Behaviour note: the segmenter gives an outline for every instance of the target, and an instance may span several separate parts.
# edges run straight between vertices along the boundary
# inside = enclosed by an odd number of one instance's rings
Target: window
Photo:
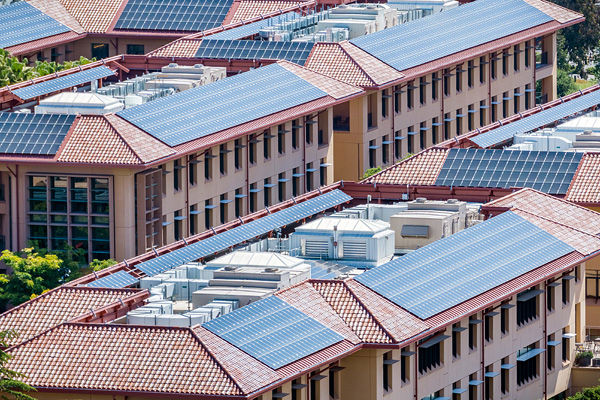
[[[414,90],[415,86],[414,85],[414,81],[409,81],[407,87],[407,107],[410,111],[414,106]]]
[[[441,341],[434,344],[427,344],[428,341],[433,338],[433,335],[419,341],[418,354],[419,360],[418,358],[419,373],[423,374],[428,372],[430,370],[440,366],[442,361],[441,356]]]
[[[226,175],[227,173],[227,155],[230,150],[227,149],[227,145],[222,143],[219,147],[219,166],[220,174],[222,175]]]
[[[426,104],[426,88],[427,82],[425,77],[420,77],[422,78],[419,78],[420,83],[419,88],[419,94],[420,104],[422,105]]]
[[[456,136],[457,136],[461,135],[462,131],[462,120],[463,118],[462,109],[458,109],[456,112]]]
[[[377,127],[378,118],[377,109],[377,93],[372,93],[367,96],[368,125],[368,129]]]
[[[400,113],[401,111],[401,95],[402,91],[401,86],[395,86],[394,89],[394,107],[395,113]]]
[[[238,170],[242,168],[242,150],[244,147],[241,142],[241,139],[236,139],[234,142],[234,166],[236,170]]]
[[[220,197],[220,223],[223,224],[227,222],[228,218],[228,203],[232,201],[227,199],[227,195],[225,194],[221,194]]]
[[[456,381],[458,382],[454,382],[452,388],[453,389],[452,394],[452,400],[461,400],[462,396],[461,384],[460,381]],[[467,389],[463,390],[466,391],[466,390]]]
[[[283,124],[278,125],[277,140],[278,154],[281,154],[279,155],[285,154],[285,132],[286,134],[285,125]]]
[[[393,363],[392,356],[392,352],[390,351],[383,354],[383,388],[386,392],[392,390],[392,361]]]
[[[537,378],[539,374],[539,355],[532,355],[536,353],[529,353],[532,352],[536,352],[536,344],[534,343],[518,351],[517,356],[517,384],[520,386],[528,382]]]
[[[566,306],[569,302],[570,298],[570,278],[572,278],[572,276],[570,275],[566,275],[568,276],[563,277],[561,284],[562,288],[562,304]]]
[[[469,384],[469,400],[477,400],[478,398],[478,385],[475,385]],[[478,378],[476,373],[472,373],[474,374],[470,374],[469,379],[470,382],[479,380],[476,378]]]
[[[244,200],[245,196],[243,193],[241,188],[237,188],[235,192],[235,217],[238,218],[242,216],[243,212],[243,198]]]
[[[530,66],[530,62],[531,46],[530,41],[526,41],[525,44],[524,56],[524,60],[525,68],[529,68]]]
[[[335,365],[334,367],[329,368],[329,395],[330,399],[337,399],[338,397],[337,384],[338,368],[337,370]],[[336,367],[339,368],[341,367]]]
[[[182,236],[182,221],[184,217],[182,216],[182,212],[181,210],[177,210],[174,214],[174,238],[177,242],[177,240],[181,240]]]
[[[175,160],[173,166],[174,171],[173,172],[173,187],[174,191],[178,191],[181,190],[182,186],[182,169],[185,167],[181,165],[181,161],[179,160]]]
[[[476,318],[476,315],[469,317],[469,338],[468,336],[469,342],[469,350],[473,350],[477,348],[477,330],[478,332],[477,325],[482,322]]]
[[[562,361],[567,363],[570,359],[570,338],[564,335],[568,333],[566,328],[563,328],[562,343],[561,347],[562,357]]]
[[[447,140],[449,139],[450,135],[451,123],[452,119],[449,112],[444,115],[444,139]]]
[[[474,61],[472,60],[468,62],[468,72],[467,70],[468,86],[470,88],[472,88],[474,84],[474,70],[475,68]]]
[[[491,123],[496,122],[497,118],[497,105],[498,103],[497,96],[493,96],[492,98],[491,107]]]
[[[415,134],[414,130],[414,126],[410,126],[408,129],[408,153],[414,153],[414,138]]]
[[[92,43],[91,46],[91,54],[92,58],[96,58],[98,60],[106,58],[109,56],[109,45],[106,43]]]
[[[127,48],[126,50],[127,54],[137,55],[141,55],[145,54],[145,49],[143,44],[127,44]]]
[[[388,116],[389,102],[389,98],[391,97],[388,89],[386,89],[382,91],[382,107],[381,112],[382,118],[386,118]]]
[[[450,88],[450,79],[451,75],[448,69],[444,69],[443,72],[443,86],[444,96],[449,96]]]
[[[433,101],[437,100],[438,96],[439,83],[440,77],[439,79],[438,74],[437,72],[432,74],[432,99]]]
[[[306,179],[305,177],[306,185],[306,191],[309,192],[313,190],[314,184],[314,174],[315,170],[313,167],[313,162],[306,164]]]
[[[263,137],[263,155],[265,160],[269,160],[271,156],[271,136],[269,131],[265,131]]]
[[[484,390],[485,396],[485,400],[492,400],[493,398],[494,387],[493,382],[493,378],[495,375],[493,369],[493,365],[488,365],[485,369],[486,374],[485,375],[484,380],[485,378],[485,385]]]
[[[287,180],[285,176],[285,173],[279,173],[278,176],[278,200],[279,202],[283,202],[286,198],[286,184]]]
[[[209,199],[205,201],[205,228],[208,229],[212,226],[212,210],[214,206],[212,205],[212,201],[213,200]]]
[[[513,108],[513,112],[514,114],[518,114],[520,110],[520,96],[519,89],[514,89]]]
[[[508,61],[509,55],[508,50],[503,50],[502,55],[502,72],[504,76],[508,75]]]
[[[461,333],[466,329],[462,327],[461,327],[460,323],[455,323],[452,327],[452,354],[454,358],[459,358],[461,355]]]
[[[292,381],[291,400],[300,400],[301,398],[301,388],[303,384],[302,384],[300,379],[296,379]]]
[[[204,175],[206,180],[210,180],[212,177],[212,158],[213,158],[210,150],[205,153],[204,166]]]
[[[506,395],[509,391],[510,386],[509,375],[510,368],[508,368],[509,366],[509,359],[510,358],[506,357],[502,359],[501,364],[501,393]]]
[[[484,321],[484,339],[489,342],[494,340],[493,339],[493,326],[494,328],[493,321],[493,316],[497,314],[496,312],[490,311],[491,312],[485,314]]]
[[[491,76],[492,79],[496,79],[497,77],[497,57],[496,53],[492,53],[490,58]]]
[[[312,125],[314,124],[309,124],[309,119],[308,117],[305,121],[305,126],[304,124],[305,132],[305,141],[307,145],[311,145],[313,142],[313,130]]]
[[[325,186],[327,183],[327,167],[328,165],[325,159],[323,157],[320,161],[320,186]]]
[[[547,365],[547,369],[550,370],[554,369],[555,363],[555,351],[554,338],[555,336],[556,335],[552,334],[547,336],[547,352],[546,357]]]
[[[310,399],[313,400],[320,400],[321,396],[320,397],[319,382],[319,375],[316,375],[310,378]]]
[[[487,107],[486,104],[485,100],[481,100],[479,106],[479,126],[482,127],[486,125],[485,115],[486,113],[485,111]]]
[[[259,190],[256,183],[252,183],[249,188],[250,193],[249,194],[250,199],[249,200],[249,212],[251,213],[256,212],[257,208],[257,199]]]
[[[299,144],[300,126],[300,120],[297,119],[292,122],[292,149],[295,150],[299,148]]]
[[[501,323],[500,325],[501,329],[501,333],[504,335],[508,333],[509,331],[509,311],[512,306],[511,304],[506,303],[501,306],[500,314],[501,312]]]
[[[486,67],[487,61],[485,60],[485,56],[483,56],[479,58],[479,78],[480,84],[482,84],[486,82],[486,75],[485,77]]]
[[[462,64],[456,67],[456,75],[455,84],[456,92],[458,93],[462,91],[462,74],[463,76]]]
[[[382,147],[382,162],[383,164],[387,164],[389,163],[390,145],[391,142],[388,135],[384,135],[386,136],[383,136]]]
[[[401,131],[397,131],[395,132],[394,143],[394,154],[396,159],[397,159],[401,158],[402,154],[401,137]]]
[[[577,266],[575,266],[574,270],[575,282],[578,282],[580,278],[580,273],[581,269],[579,265]]]
[[[526,110],[531,108],[531,103],[530,99],[531,92],[530,94],[531,88],[530,90],[531,86],[532,85],[528,84],[525,87],[525,94],[524,92],[525,98],[525,108]]]
[[[558,282],[553,282],[549,284],[548,285],[546,289],[546,300],[547,304],[546,304],[548,312],[552,312],[554,309],[555,305],[555,288],[558,284]]]
[[[292,196],[297,197],[300,193],[300,178],[301,174],[299,172],[299,168],[294,168],[292,171]]]
[[[199,213],[198,209],[198,205],[194,205],[190,206],[190,214],[189,225],[190,235],[194,235],[198,233],[198,213]]]
[[[264,206],[267,207],[271,204],[271,189],[273,185],[270,182],[270,178],[266,178],[264,181]]]
[[[508,116],[509,99],[510,99],[508,92],[504,92],[503,95],[502,108],[502,112],[503,118],[507,118]]]
[[[401,358],[400,362],[401,374],[400,373],[401,380],[404,384],[410,380],[409,372],[410,374],[410,355],[415,353],[413,353],[409,351],[409,347],[405,347],[401,349]]]
[[[199,162],[195,156],[189,156],[188,161],[188,181],[190,186],[193,186],[197,184],[197,166],[198,162]]]
[[[57,62],[59,58],[62,54],[57,51],[59,50],[55,47],[54,47],[52,48],[51,49],[51,61]]]
[[[249,136],[248,146],[249,146],[248,152],[249,160],[250,165],[251,164],[255,164],[257,159],[257,143],[260,141],[255,137],[257,136],[253,134]]]
[[[473,130],[474,128],[474,112],[475,114],[474,105],[472,104],[468,106],[468,111],[467,115],[468,121],[468,130],[469,132]]]
[[[519,55],[521,51],[520,50],[520,45],[518,44],[513,47],[513,69],[515,72],[519,71]]]
[[[375,168],[376,166],[376,150],[378,147],[375,140],[370,140],[369,143],[369,167],[371,168]]]
[[[536,319],[538,314],[538,297],[539,291],[533,288],[519,294],[517,298],[517,324],[520,326],[527,324],[532,321]]]
[[[427,130],[426,123],[421,121],[419,129],[419,133],[420,149],[425,149],[426,145],[425,144],[425,135]]]
[[[439,122],[437,117],[432,119],[432,144],[434,144],[434,145],[438,143],[439,127]]]

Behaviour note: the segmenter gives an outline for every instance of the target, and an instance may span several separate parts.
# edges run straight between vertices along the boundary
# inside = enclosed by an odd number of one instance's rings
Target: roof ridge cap
[[[342,51],[352,63],[356,65],[365,76],[370,80],[372,85],[378,85],[378,84],[375,80],[361,65],[361,64],[356,61],[348,52],[344,46],[340,43],[338,43],[338,44]],[[347,43],[351,43],[348,40]]]
[[[134,155],[137,159],[140,164],[146,163],[145,162],[138,153],[129,142],[119,131],[108,117],[110,115],[111,117],[120,118],[115,114],[110,114],[106,115],[103,115],[104,118],[109,125],[113,131],[122,141],[125,145]],[[155,139],[152,135],[147,134],[146,132],[136,127],[136,128],[141,130],[145,134]],[[123,119],[121,120],[129,124],[129,122]]]

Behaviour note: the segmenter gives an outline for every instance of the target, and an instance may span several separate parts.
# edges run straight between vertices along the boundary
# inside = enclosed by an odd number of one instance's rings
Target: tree
[[[24,377],[21,373],[9,369],[5,366],[11,358],[11,355],[1,349],[7,348],[9,339],[10,339],[16,335],[13,331],[0,331],[0,397],[4,400],[10,400],[14,399],[19,400],[34,400],[36,399],[23,392],[34,391],[35,389],[19,380]]]
[[[366,179],[375,174],[383,170],[382,169],[381,167],[373,167],[375,168],[371,168],[367,169],[361,179]]]
[[[588,56],[597,49],[600,42],[600,22],[599,7],[595,4],[596,0],[553,0],[554,3],[585,15],[586,21],[563,29],[563,33],[565,41],[565,48],[568,54],[570,61],[576,63],[575,72],[585,77],[584,67],[587,62]]]
[[[89,266],[90,270],[93,271],[99,271],[106,268],[116,264],[117,262],[116,260],[110,259],[103,260],[93,259]]]
[[[567,400],[600,400],[600,386],[596,386],[596,387],[584,389],[582,392],[579,392],[574,395],[567,398]]]
[[[41,255],[32,248],[25,248],[19,255],[8,250],[1,251],[0,261],[3,262],[13,270],[11,275],[0,274],[0,307],[4,308],[9,304],[15,306],[33,298],[43,293],[48,290],[58,286],[66,281],[71,272],[68,267],[65,267],[63,261],[54,254],[49,254]]]
[[[561,97],[567,95],[576,91],[577,87],[573,79],[569,76],[567,72],[561,69],[557,69],[557,94]]]

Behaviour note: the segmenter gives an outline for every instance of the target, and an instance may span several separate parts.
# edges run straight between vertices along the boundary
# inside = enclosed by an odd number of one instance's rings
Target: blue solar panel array
[[[136,265],[136,267],[147,275],[152,276],[167,270],[219,252],[243,242],[268,233],[284,226],[309,217],[333,207],[351,200],[351,197],[337,189],[277,212],[265,216],[257,220],[249,222],[195,243]]]
[[[0,113],[0,154],[55,155],[75,119],[74,115],[29,114],[12,113]]]
[[[262,41],[260,40],[214,40],[204,39],[201,43],[195,56],[196,58],[209,59],[225,59],[262,60],[285,60],[302,65],[305,63],[315,43],[307,42]]]
[[[162,31],[197,32],[214,28],[220,26],[225,18],[234,0],[128,0],[126,5],[116,24],[114,29],[129,30]]]
[[[101,66],[75,73],[50,80],[35,84],[12,91],[12,93],[24,100],[30,99],[82,84],[113,75],[114,73],[111,69],[105,66]]]
[[[513,279],[527,272],[572,252],[573,248],[514,213],[509,211],[484,222],[440,240],[434,242],[411,253],[363,273],[355,279],[420,318],[426,319]]]
[[[512,34],[552,21],[551,17],[522,0],[503,0],[501,4],[494,0],[480,0],[420,19],[393,27],[368,35],[355,38],[351,42],[384,62],[399,70],[405,70]]]
[[[515,134],[529,132],[579,112],[586,109],[600,104],[600,89],[543,111],[524,118],[470,138],[471,141],[483,148],[496,145],[505,141],[512,139]]]
[[[208,39],[217,40],[231,40],[242,39],[257,34],[261,29],[287,21],[291,21],[298,18],[298,14],[295,12],[290,12],[240,26],[235,28],[229,29],[207,36]]]
[[[122,288],[138,283],[139,279],[134,277],[125,271],[122,270],[98,279],[89,283],[85,286],[89,287],[100,288]]]
[[[343,340],[342,336],[275,296],[271,296],[250,304],[206,323],[202,326],[272,368],[276,369],[321,350]]]
[[[174,146],[293,107],[327,96],[326,93],[279,65],[274,64],[217,81],[211,84],[190,89],[158,100],[120,111],[118,115],[167,144]]]
[[[520,188],[527,187],[551,194],[566,194],[570,184],[582,158],[583,153],[569,152],[556,152],[517,150],[462,149],[450,149],[435,183],[436,186],[499,188]]]
[[[62,24],[43,13],[25,1],[21,1],[8,5],[0,7],[0,48],[5,48],[70,31],[68,27]]]

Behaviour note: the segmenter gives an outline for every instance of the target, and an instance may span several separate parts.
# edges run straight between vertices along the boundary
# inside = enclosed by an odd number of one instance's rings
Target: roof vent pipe
[[[458,203],[458,199],[448,199],[447,202],[449,204],[454,204]]]
[[[415,202],[418,203],[424,203],[428,200],[427,199],[423,197],[418,197],[420,198],[416,198]]]

